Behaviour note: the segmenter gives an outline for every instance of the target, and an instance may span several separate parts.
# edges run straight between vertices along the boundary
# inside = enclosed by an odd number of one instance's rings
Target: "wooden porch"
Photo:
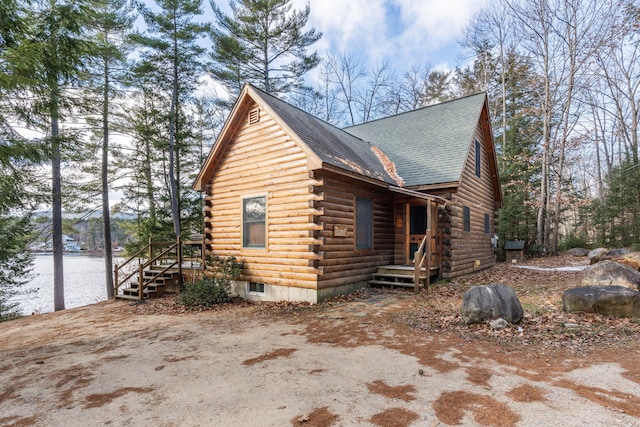
[[[114,295],[115,299],[139,300],[161,296],[165,293],[178,293],[186,279],[194,279],[204,271],[203,246],[203,240],[183,240],[179,237],[175,242],[165,241],[154,241],[150,239],[148,244],[121,264],[116,264],[114,268]]]
[[[434,196],[409,190],[397,189],[394,201],[395,247],[394,264],[379,267],[369,282],[369,286],[380,286],[413,288],[416,293],[422,288],[426,288],[434,279],[441,277],[443,264],[443,231],[444,227],[441,221],[447,215],[440,215],[440,209],[446,200]]]
[[[418,275],[415,274],[415,267],[412,265],[387,265],[378,267],[377,272],[373,274],[373,278],[368,282],[371,287],[409,288],[416,289],[416,279],[418,289],[425,288],[433,281],[434,277],[437,279],[440,269],[437,267],[430,267],[428,271],[425,265],[421,268]]]

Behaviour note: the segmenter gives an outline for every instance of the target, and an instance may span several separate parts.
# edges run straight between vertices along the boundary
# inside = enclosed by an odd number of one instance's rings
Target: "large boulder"
[[[640,273],[632,268],[610,260],[604,260],[586,268],[583,273],[582,284],[585,286],[597,286],[618,285],[623,286],[637,290],[640,289]]]
[[[633,252],[620,256],[614,257],[612,260],[616,262],[630,267],[637,271],[640,271],[640,252]]]
[[[613,249],[607,252],[604,256],[607,257],[615,257],[628,254],[632,251],[628,248],[624,247],[623,248],[619,248]]]
[[[486,321],[498,318],[502,318],[511,323],[518,323],[522,318],[524,313],[520,302],[512,288],[501,284],[493,284],[486,286],[473,286],[464,293],[461,314],[466,324],[482,323]]]
[[[587,256],[590,259],[603,257],[609,250],[606,248],[595,248],[588,253]]]
[[[567,251],[567,254],[576,257],[586,257],[589,253],[590,251],[586,249],[582,248],[574,248]]]
[[[623,286],[586,286],[565,291],[562,298],[564,311],[570,313],[580,312],[585,313],[594,313],[606,316],[619,317],[640,317],[640,292]]]

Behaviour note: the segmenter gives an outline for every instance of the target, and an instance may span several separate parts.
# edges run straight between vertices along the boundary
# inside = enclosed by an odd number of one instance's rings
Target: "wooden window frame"
[[[477,178],[481,178],[481,145],[479,141],[475,139],[475,173]]]
[[[268,238],[267,234],[268,204],[268,199],[267,194],[260,194],[256,195],[246,195],[241,197],[241,241],[242,249],[255,250],[266,250],[268,245],[267,244]],[[247,205],[247,201],[251,200],[254,199],[264,199],[264,219],[261,221],[255,221],[247,222],[246,219],[245,212]],[[252,223],[264,223],[264,244],[252,244],[247,241],[247,225]]]
[[[373,203],[374,205],[373,199],[362,197],[356,197],[354,203],[354,245],[356,250],[373,250]],[[364,231],[361,227],[362,222],[358,217],[358,207],[360,201],[369,203],[368,228],[369,228],[367,241],[367,246],[360,246],[359,244],[360,238],[359,240],[360,233]],[[367,225],[367,221],[363,224]]]
[[[463,232],[467,233],[471,232],[471,212],[469,207],[467,206],[463,206]]]

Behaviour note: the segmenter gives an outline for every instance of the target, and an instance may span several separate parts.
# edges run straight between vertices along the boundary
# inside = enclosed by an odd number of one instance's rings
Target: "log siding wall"
[[[321,211],[315,205],[324,195],[315,189],[321,188],[321,182],[309,177],[308,160],[304,152],[264,110],[260,111],[260,122],[250,125],[247,120],[249,112],[258,106],[254,103],[246,106],[239,114],[240,122],[206,186],[205,209],[205,233],[207,253],[222,256],[234,256],[244,264],[241,280],[288,287],[316,289],[318,276],[316,247],[319,243],[317,217]],[[267,203],[266,232],[266,248],[242,248],[242,198],[247,197],[265,195]]]
[[[353,284],[366,282],[380,265],[405,263],[405,204],[408,199],[385,190],[380,187],[322,169],[313,171],[308,154],[265,110],[261,110],[259,122],[249,125],[248,114],[259,105],[250,101],[237,112],[234,131],[228,141],[222,141],[221,153],[205,186],[205,241],[207,253],[225,257],[234,256],[245,265],[240,280],[288,288],[299,288],[326,294]],[[489,134],[483,123],[488,114],[483,111],[457,188],[442,188],[427,192],[448,198],[447,207],[439,210],[437,231],[446,249],[439,251],[445,262],[442,271],[443,278],[453,278],[491,266],[495,263],[489,239],[495,231],[495,202],[493,180],[490,169],[485,136]],[[242,248],[242,199],[250,196],[266,196],[267,207],[265,248]],[[373,200],[373,248],[357,250],[355,240],[356,197]],[[475,140],[481,142],[481,177],[476,176]],[[470,232],[463,232],[463,209],[466,205],[470,210]],[[485,215],[489,215],[490,231],[485,233]]]
[[[325,289],[368,281],[379,266],[394,263],[393,197],[389,192],[380,188],[325,171],[317,171],[316,176],[321,177],[324,183],[322,190],[325,198],[317,203],[323,213],[318,219],[321,229],[320,234],[321,244],[318,249],[321,256],[318,264],[323,273],[318,279],[318,289]],[[373,200],[373,247],[369,249],[357,249],[355,241],[355,209],[356,197]],[[335,236],[335,225],[346,227],[346,237]]]
[[[461,182],[456,192],[451,194],[451,223],[449,271],[443,271],[443,277],[452,278],[490,267],[496,263],[493,254],[490,240],[495,230],[495,207],[491,172],[489,166],[485,139],[482,125],[478,125],[474,139],[471,143],[471,148],[463,170]],[[476,175],[476,145],[475,140],[480,141],[481,155],[481,175],[479,179]],[[470,210],[470,232],[463,231],[463,210],[466,205]],[[485,233],[485,214],[489,216],[489,233]]]

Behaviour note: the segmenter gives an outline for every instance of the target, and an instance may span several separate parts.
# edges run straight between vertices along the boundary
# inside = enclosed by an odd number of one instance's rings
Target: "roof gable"
[[[380,147],[391,159],[395,164],[398,175],[404,179],[408,187],[435,184],[459,182],[480,117],[486,98],[485,93],[481,93],[362,124],[346,128],[346,132]]]
[[[259,89],[252,86],[253,91],[259,96],[264,104],[269,107],[273,115],[280,118],[304,143],[312,151],[316,154],[323,163],[369,178],[382,181],[391,184],[397,185],[396,181],[389,174],[369,143],[297,108]]]
[[[194,183],[193,189],[202,191],[206,181],[211,175],[218,159],[222,154],[228,141],[233,135],[240,120],[244,120],[243,113],[248,102],[256,102],[260,107],[265,109],[276,121],[309,156],[311,164],[318,168],[328,165],[356,176],[379,181],[384,184],[398,185],[398,183],[386,169],[384,164],[378,157],[370,144],[283,101],[249,84],[246,84],[236,102],[225,124],[199,174]]]

